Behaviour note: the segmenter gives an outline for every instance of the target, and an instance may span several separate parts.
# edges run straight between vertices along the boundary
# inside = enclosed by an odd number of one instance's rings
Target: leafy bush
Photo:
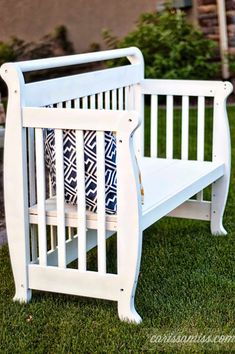
[[[112,34],[110,30],[103,30],[103,39],[110,48],[121,48],[131,46],[137,46],[142,52],[145,58],[146,76],[150,78],[193,79],[206,79],[213,78],[217,73],[220,66],[216,63],[212,62],[215,45],[214,41],[205,38],[202,32],[196,29],[186,21],[185,14],[181,11],[168,8],[160,13],[146,13],[141,15],[137,23],[136,29],[128,34],[126,37],[120,40]],[[109,66],[115,66],[118,61],[112,61]]]

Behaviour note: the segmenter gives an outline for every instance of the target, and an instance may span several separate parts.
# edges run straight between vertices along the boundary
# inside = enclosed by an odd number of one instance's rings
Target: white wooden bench
[[[138,278],[142,247],[142,232],[165,215],[210,221],[212,235],[226,234],[222,221],[228,192],[230,171],[230,139],[225,100],[232,90],[230,82],[161,80],[144,79],[144,62],[141,52],[136,48],[121,49],[63,57],[4,64],[1,68],[1,75],[8,85],[9,95],[5,140],[4,174],[6,223],[11,261],[15,281],[16,293],[14,299],[23,302],[30,301],[32,289],[114,300],[118,302],[119,319],[140,323],[141,319],[134,306],[134,296]],[[93,130],[97,132],[98,213],[91,213],[86,210],[84,186],[84,165],[81,153],[78,157],[78,206],[64,204],[63,148],[62,129],[75,129],[78,149],[83,149],[83,130]],[[104,131],[116,132],[117,148],[117,215],[106,215],[104,203]],[[131,65],[29,83],[25,83],[24,74],[28,72],[112,59],[127,57]],[[53,196],[50,180],[48,192],[45,170],[43,129],[56,128],[56,166],[57,190]],[[166,96],[166,158],[158,158],[158,135],[157,130],[158,96]],[[182,118],[181,159],[173,159],[174,96],[182,96]],[[211,161],[204,161],[205,99],[213,98],[213,136]],[[197,158],[189,161],[189,99],[192,95],[197,101]],[[144,99],[145,95],[151,95],[151,157],[144,157]],[[113,273],[107,271],[107,257],[106,238],[114,234],[117,241],[117,271]],[[90,270],[87,265],[87,252],[97,246],[97,270]],[[141,171],[145,195],[142,206],[139,184],[139,178],[135,154]],[[203,189],[212,184],[211,201],[203,200]],[[66,265],[77,259],[79,263],[71,268]]]

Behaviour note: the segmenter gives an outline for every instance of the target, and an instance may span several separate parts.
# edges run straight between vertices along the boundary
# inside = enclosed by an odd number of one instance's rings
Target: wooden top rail
[[[186,80],[176,80],[146,79],[141,82],[141,88],[143,94],[153,94],[160,95],[191,96],[198,96],[213,97],[217,95],[222,98],[226,97],[233,91],[233,87],[231,83],[227,81],[223,82],[219,81],[214,81]]]
[[[141,52],[138,48],[134,47],[129,48],[114,50],[110,50],[98,52],[72,55],[51,58],[30,60],[31,61],[22,61],[13,64],[21,70],[21,72],[26,72],[38,70],[49,69],[73,65],[95,62],[106,60],[115,59],[123,57],[128,57],[131,63],[143,63],[143,57]],[[3,65],[2,69],[5,70],[5,65]]]

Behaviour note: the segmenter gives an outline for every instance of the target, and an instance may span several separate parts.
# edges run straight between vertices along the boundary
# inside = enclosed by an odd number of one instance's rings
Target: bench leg
[[[225,235],[228,233],[227,232],[223,226],[223,218],[224,210],[226,205],[228,190],[229,182],[229,178],[225,175],[218,180],[213,183],[212,188],[212,194],[211,215],[211,233],[214,235]]]
[[[120,285],[120,296],[118,302],[118,315],[121,320],[138,324],[141,323],[142,319],[135,309],[134,299],[138,278],[140,265],[142,246],[142,233],[131,232],[133,234],[123,234],[119,235],[118,248],[118,273],[121,279]]]
[[[134,301],[134,295],[131,295],[131,292],[130,292],[126,294],[118,301],[118,313],[120,320],[133,323],[138,324],[142,322],[142,318],[140,316],[137,312],[135,308]]]
[[[14,279],[15,285],[15,295],[13,300],[22,303],[29,302],[32,295],[32,291],[28,287],[28,280],[27,267],[28,261],[27,257],[29,253],[26,246],[24,241],[21,236],[19,232],[13,231],[11,227],[8,227],[8,232],[7,230],[9,249],[10,253],[11,263]]]

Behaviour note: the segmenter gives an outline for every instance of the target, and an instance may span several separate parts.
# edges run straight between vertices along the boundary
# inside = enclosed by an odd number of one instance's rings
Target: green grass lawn
[[[150,339],[152,335],[235,335],[235,177],[234,159],[235,155],[235,107],[229,107],[233,160],[230,192],[224,219],[224,224],[228,232],[227,237],[218,237],[210,235],[209,224],[205,222],[168,218],[164,218],[144,232],[143,254],[136,298],[136,306],[143,319],[143,323],[139,326],[122,322],[118,319],[116,303],[107,301],[34,291],[32,301],[28,304],[19,304],[12,301],[14,286],[7,245],[3,247],[0,252],[0,353],[110,353],[114,352],[131,353],[151,352],[160,353],[185,353],[189,352],[200,353],[210,352],[235,353],[235,343],[191,343],[151,343]],[[193,144],[195,140],[195,113],[192,109],[190,155],[194,157],[195,151]],[[209,157],[211,153],[210,144],[210,136],[206,134],[207,138],[206,153]],[[211,126],[211,109],[207,108],[208,132]],[[111,254],[115,247],[115,241],[110,238],[108,246]],[[180,140],[175,140],[176,158],[179,153]],[[146,127],[146,138],[148,141],[148,121]],[[180,132],[180,125],[175,124],[175,129]],[[163,111],[160,119],[164,128],[163,119]],[[165,150],[159,146],[162,156]],[[147,143],[146,151],[148,155],[149,148]],[[92,252],[89,259],[92,263]]]

